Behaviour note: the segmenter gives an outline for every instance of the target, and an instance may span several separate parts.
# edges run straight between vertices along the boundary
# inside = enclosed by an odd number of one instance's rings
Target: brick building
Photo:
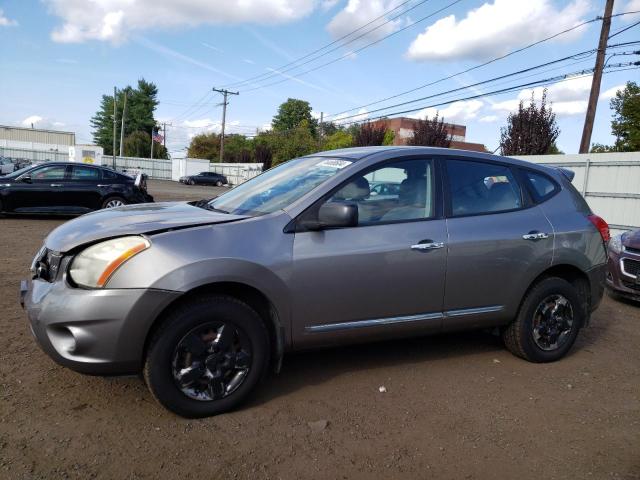
[[[394,131],[394,145],[406,145],[413,134],[414,125],[417,119],[405,117],[398,117],[396,118],[382,119],[372,122],[375,126],[384,125],[388,129]],[[486,148],[483,144],[466,142],[466,126],[462,125],[445,123],[446,130],[452,137],[450,148],[462,149],[481,152],[487,152]]]

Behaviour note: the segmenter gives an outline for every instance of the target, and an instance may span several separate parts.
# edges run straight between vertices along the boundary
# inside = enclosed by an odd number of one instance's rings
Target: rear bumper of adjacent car
[[[151,326],[162,310],[179,296],[179,292],[150,289],[102,289],[90,290],[70,287],[64,280],[51,283],[44,280],[38,279],[21,283],[21,301],[27,313],[32,332],[41,348],[57,363],[81,373],[104,375],[131,374],[141,370],[145,340]]]

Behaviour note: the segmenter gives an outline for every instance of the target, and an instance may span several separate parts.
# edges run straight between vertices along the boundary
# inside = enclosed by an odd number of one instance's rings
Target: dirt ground
[[[566,479],[639,479],[640,471],[640,307],[606,297],[569,356],[555,364],[533,365],[510,355],[496,338],[482,332],[432,337],[297,354],[286,357],[281,375],[269,377],[249,402],[236,412],[202,420],[187,420],[174,416],[155,403],[139,377],[107,378],[84,376],[55,365],[35,344],[18,301],[18,280],[28,277],[28,264],[48,232],[65,220],[0,217],[0,478],[15,479],[279,478]],[[217,195],[216,188],[182,186],[165,182],[151,182],[150,191],[158,199],[198,199]]]

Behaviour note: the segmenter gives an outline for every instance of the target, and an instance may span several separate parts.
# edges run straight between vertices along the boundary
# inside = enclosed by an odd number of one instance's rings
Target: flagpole
[[[156,126],[152,127],[151,136],[151,160],[153,160],[154,144],[154,131],[155,127]]]

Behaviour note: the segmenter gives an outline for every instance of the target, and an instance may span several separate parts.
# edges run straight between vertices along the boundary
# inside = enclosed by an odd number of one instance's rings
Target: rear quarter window
[[[524,170],[524,175],[529,186],[530,192],[535,202],[539,203],[546,200],[554,195],[560,190],[556,182],[546,175],[544,174],[528,170]]]

